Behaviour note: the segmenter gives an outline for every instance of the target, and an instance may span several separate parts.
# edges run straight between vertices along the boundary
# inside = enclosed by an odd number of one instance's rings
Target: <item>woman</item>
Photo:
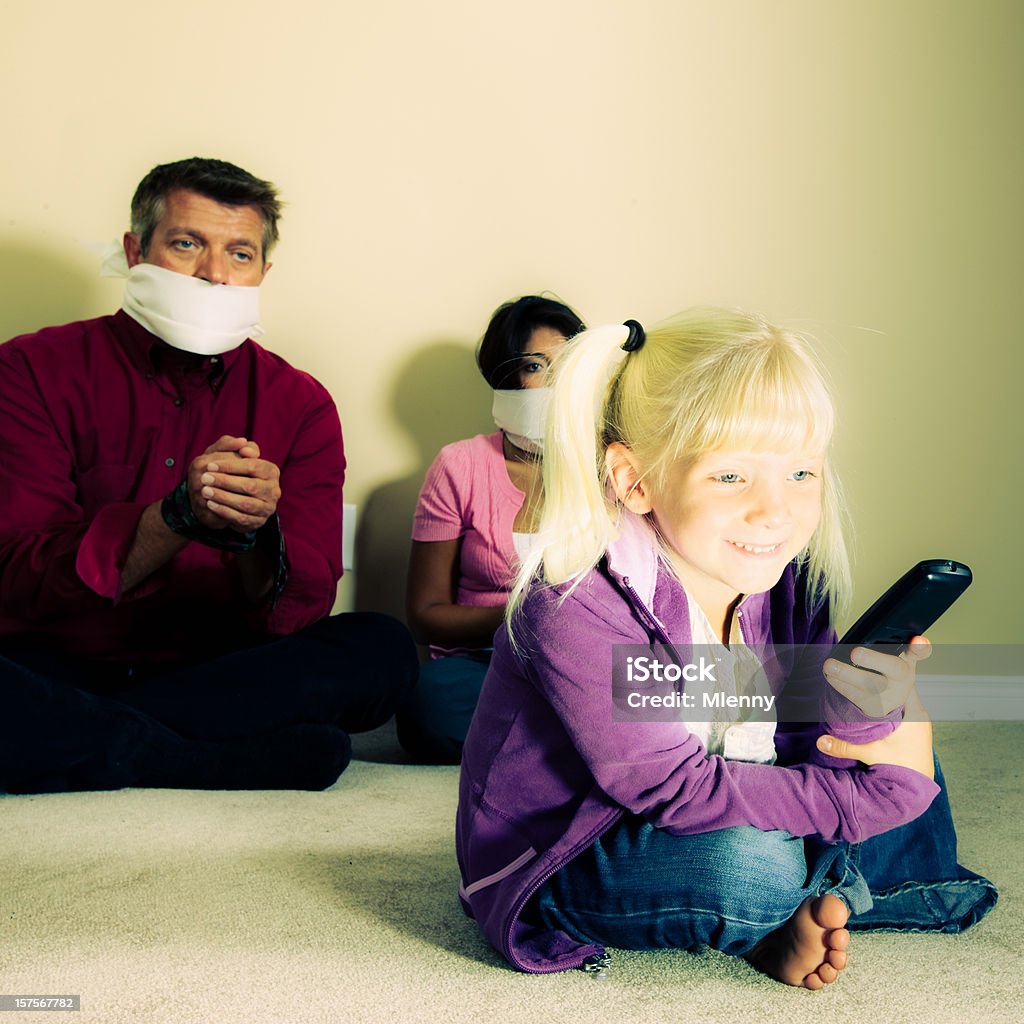
[[[430,646],[430,661],[422,667],[418,687],[398,718],[399,739],[404,747],[424,762],[457,763],[489,659],[493,635],[503,618],[508,592],[520,560],[529,549],[541,508],[541,452],[551,370],[567,342],[585,327],[577,313],[559,301],[531,295],[503,304],[494,314],[476,352],[479,369],[494,392],[493,412],[498,431],[456,442],[443,448],[428,471],[416,508],[407,591],[407,618],[416,640]]]

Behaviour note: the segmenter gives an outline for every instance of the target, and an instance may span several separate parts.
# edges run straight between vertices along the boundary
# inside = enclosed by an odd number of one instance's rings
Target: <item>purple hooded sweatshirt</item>
[[[686,835],[743,825],[855,843],[908,822],[925,811],[939,787],[921,773],[890,765],[847,768],[817,752],[812,741],[823,732],[865,743],[893,730],[901,714],[872,723],[826,685],[821,714],[824,726],[778,726],[776,765],[751,763],[710,756],[681,721],[624,721],[613,718],[612,649],[614,644],[691,643],[686,591],[662,564],[650,530],[627,517],[606,558],[566,597],[567,587],[534,587],[515,621],[516,647],[502,628],[464,747],[456,829],[461,904],[496,948],[519,970],[538,973],[574,968],[605,950],[524,920],[523,907],[546,879],[587,848],[628,811],[673,834]],[[747,644],[830,645],[836,641],[825,609],[808,612],[803,577],[791,565],[770,592],[746,596],[738,608]]]

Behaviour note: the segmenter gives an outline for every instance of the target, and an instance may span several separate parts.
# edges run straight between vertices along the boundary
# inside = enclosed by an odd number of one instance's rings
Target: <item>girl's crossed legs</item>
[[[544,925],[584,941],[631,949],[712,947],[730,955],[745,955],[756,968],[786,983],[817,989],[833,981],[846,965],[846,948],[850,937],[844,926],[850,912],[862,912],[872,905],[867,885],[847,855],[848,845],[800,839],[781,831],[763,832],[749,826],[679,837],[656,828],[637,816],[629,814],[541,887],[533,903]]]

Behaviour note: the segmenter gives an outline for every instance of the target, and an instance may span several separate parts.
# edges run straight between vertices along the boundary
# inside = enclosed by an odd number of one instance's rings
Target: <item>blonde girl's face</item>
[[[787,564],[807,546],[821,518],[824,452],[816,451],[782,453],[720,448],[670,473],[662,494],[649,494],[650,509],[669,550],[669,555],[688,592],[714,622],[741,595],[765,592],[778,582]]]

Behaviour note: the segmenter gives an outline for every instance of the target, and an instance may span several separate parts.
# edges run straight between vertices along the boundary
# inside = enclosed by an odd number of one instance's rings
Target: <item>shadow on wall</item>
[[[491,392],[476,366],[472,347],[449,340],[436,340],[421,347],[397,372],[391,399],[391,413],[412,439],[416,454],[416,465],[407,475],[379,486],[369,494],[360,512],[356,541],[356,609],[386,612],[405,622],[405,588],[413,515],[424,475],[443,445],[494,429],[490,414]]]
[[[84,273],[78,264],[55,255],[52,250],[27,242],[8,240],[0,244],[0,343],[21,334],[82,319],[92,315],[98,271]]]

